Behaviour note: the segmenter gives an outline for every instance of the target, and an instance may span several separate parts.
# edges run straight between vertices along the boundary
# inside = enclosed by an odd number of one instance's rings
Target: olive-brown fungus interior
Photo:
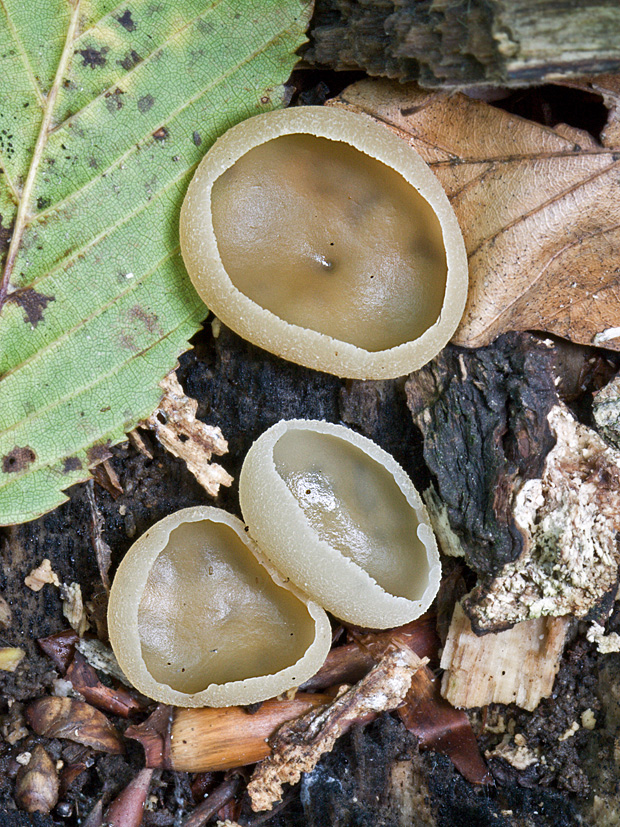
[[[444,301],[447,272],[445,248],[440,223],[428,202],[395,170],[346,143],[306,134],[280,136],[250,149],[215,181],[212,192],[213,225],[222,262],[234,286],[257,304],[290,323],[319,332],[371,351],[385,350],[416,339],[437,321]]]
[[[210,684],[221,684],[275,673],[294,664],[315,638],[315,624],[306,607],[289,591],[277,585],[230,526],[208,520],[181,523],[170,532],[168,543],[155,560],[149,572],[138,613],[138,630],[144,663],[156,681],[180,692],[192,694],[203,690]]]
[[[318,537],[362,568],[388,593],[412,600],[420,600],[427,586],[429,566],[426,548],[417,535],[419,519],[390,472],[357,446],[338,437],[309,430],[293,429],[285,432],[274,445],[273,457],[276,469],[301,508],[306,519]]]

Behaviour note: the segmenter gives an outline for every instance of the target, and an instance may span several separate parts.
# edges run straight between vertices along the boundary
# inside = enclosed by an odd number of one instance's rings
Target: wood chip
[[[399,648],[389,651],[364,679],[351,689],[346,689],[326,708],[308,713],[290,724],[282,726],[272,743],[273,754],[257,765],[248,787],[253,811],[271,810],[275,802],[281,800],[283,783],[295,784],[299,781],[302,773],[311,771],[324,753],[331,751],[336,741],[353,723],[371,719],[380,713],[393,710],[402,703],[409,689],[413,675],[428,659],[421,659],[409,649]]]
[[[91,480],[86,483],[86,491],[91,513],[91,540],[95,554],[102,582],[107,593],[110,588],[109,571],[111,563],[111,550],[109,546],[105,541],[103,534],[105,522],[97,504],[93,484]]]
[[[155,432],[156,437],[169,452],[183,460],[205,490],[212,496],[217,496],[220,485],[230,486],[233,479],[221,466],[210,461],[213,454],[220,456],[228,452],[228,444],[219,428],[205,424],[196,418],[197,407],[198,403],[185,395],[174,370],[159,385],[166,391],[157,409],[143,424]]]
[[[12,612],[10,607],[6,600],[0,595],[0,627],[7,629],[11,624],[12,618]]]
[[[25,577],[24,582],[27,587],[36,592],[40,591],[44,585],[49,584],[59,587],[61,583],[56,573],[52,570],[51,561],[45,558],[39,566],[34,569]]]
[[[525,539],[524,551],[515,562],[507,564],[494,579],[477,587],[463,603],[477,631],[505,628],[520,621],[548,615],[584,617],[617,587],[620,558],[617,535],[620,530],[620,452],[612,448],[593,430],[579,423],[565,406],[560,404],[551,409],[547,418],[557,442],[546,457],[541,478],[527,480],[516,495],[513,508],[515,522]]]
[[[457,603],[441,660],[441,666],[445,671],[442,683],[442,694],[454,707],[465,708],[481,707],[491,703],[515,704],[530,711],[535,709],[542,698],[550,696],[560,663],[570,618],[539,618],[519,623],[510,630],[478,636],[472,630],[471,624],[460,604]]]
[[[0,671],[11,672],[15,671],[25,656],[25,651],[20,648],[14,647],[0,647]]]
[[[63,614],[71,626],[77,633],[80,638],[85,632],[90,626],[84,606],[82,597],[81,588],[77,582],[73,582],[72,584],[61,584],[61,595],[63,602]]]

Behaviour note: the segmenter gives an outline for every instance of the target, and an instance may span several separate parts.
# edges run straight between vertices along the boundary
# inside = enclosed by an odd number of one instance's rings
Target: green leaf
[[[244,118],[284,104],[284,83],[293,68],[311,10],[312,0],[130,0],[119,5],[109,0],[0,0],[0,258],[2,277],[0,285],[0,525],[33,519],[65,501],[64,488],[88,477],[88,469],[104,451],[155,409],[162,393],[157,384],[174,365],[206,313],[185,272],[178,247],[178,215],[183,195],[196,165],[217,136]]]

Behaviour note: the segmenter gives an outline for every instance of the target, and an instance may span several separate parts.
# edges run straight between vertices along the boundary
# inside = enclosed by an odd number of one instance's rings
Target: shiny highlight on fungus
[[[407,143],[366,116],[328,107],[297,107],[254,117],[230,129],[205,156],[191,182],[181,212],[181,249],[190,277],[205,303],[222,321],[248,340],[291,361],[341,376],[364,379],[397,377],[423,366],[449,341],[461,318],[467,293],[467,260],[460,228],[444,191],[429,167]]]

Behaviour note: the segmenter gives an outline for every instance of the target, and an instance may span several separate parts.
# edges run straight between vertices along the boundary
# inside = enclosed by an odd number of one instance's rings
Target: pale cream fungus
[[[428,580],[428,564],[425,547],[417,536],[418,516],[385,466],[373,461],[357,446],[341,438],[308,430],[288,430],[275,444],[273,451],[275,467],[300,507],[306,519],[318,537],[369,574],[386,592],[412,600],[420,600]]]
[[[314,637],[314,625],[305,606],[288,591],[276,585],[233,530],[225,524],[201,521],[181,524],[171,532],[168,543],[151,567],[139,607],[138,626],[144,663],[155,679],[181,692],[194,693],[204,690],[209,683],[219,684],[272,674],[294,664],[302,651],[309,647]]]
[[[441,226],[430,205],[398,172],[345,143],[315,136],[298,134],[280,137],[250,150],[214,182],[212,198],[213,224],[222,263],[235,287],[263,308],[290,322],[373,351],[391,348],[417,338],[438,319],[444,298],[447,268]]]
[[[295,107],[252,117],[227,131],[206,154],[189,185],[181,210],[180,237],[183,259],[196,290],[215,315],[243,337],[277,355],[303,365],[349,378],[376,379],[402,376],[426,364],[449,340],[461,319],[467,294],[467,255],[456,216],[436,176],[409,144],[365,115],[327,106]]]

